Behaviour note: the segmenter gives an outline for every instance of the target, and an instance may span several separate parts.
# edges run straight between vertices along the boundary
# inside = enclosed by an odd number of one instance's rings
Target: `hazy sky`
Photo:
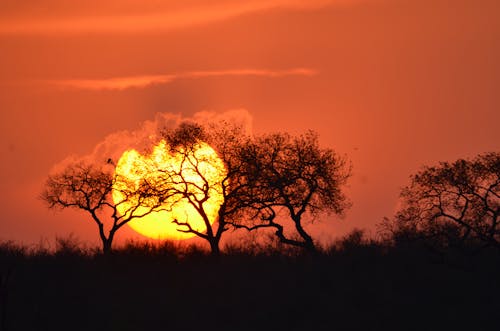
[[[174,1],[132,0],[122,1],[86,0],[67,1],[59,0],[29,1],[3,0],[0,5],[0,131],[2,158],[0,173],[0,239],[34,243],[72,232],[83,240],[97,242],[96,226],[82,214],[49,212],[37,198],[45,178],[53,166],[71,154],[86,155],[109,135],[121,131],[138,129],[143,121],[154,120],[157,113],[169,113],[189,117],[200,111],[212,111],[219,114],[236,109],[251,114],[254,133],[282,130],[298,134],[310,128],[319,132],[322,144],[349,155],[355,170],[348,189],[353,205],[345,219],[323,219],[328,224],[316,232],[324,238],[333,237],[356,227],[370,228],[395,210],[399,189],[421,165],[470,156],[500,149],[500,2],[496,0],[308,0]],[[120,234],[121,240],[134,235],[127,229]]]

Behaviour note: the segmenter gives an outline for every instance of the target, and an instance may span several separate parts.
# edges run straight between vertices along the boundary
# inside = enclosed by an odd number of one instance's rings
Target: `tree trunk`
[[[109,238],[103,238],[103,254],[105,255],[109,255],[112,251],[112,244],[114,235],[111,231],[108,237]]]
[[[101,239],[103,244],[103,254],[106,255],[110,254],[112,251],[112,244],[116,230],[117,229],[113,228],[109,231],[109,234],[107,238],[105,235],[103,229],[100,231],[101,235]]]
[[[315,254],[318,253],[317,249],[312,239],[308,240],[305,240],[305,246],[304,244],[305,249],[311,253]]]
[[[218,240],[214,238],[214,239],[209,240],[211,251],[211,255],[214,256],[218,256],[220,255],[219,240]]]
[[[111,253],[112,249],[112,240],[106,239],[107,240],[103,240],[103,244],[102,251],[104,255],[107,255]]]
[[[302,226],[300,218],[292,218],[295,224],[296,229],[299,234],[304,241],[304,243],[303,247],[309,251],[310,252],[314,253],[318,252],[313,241],[312,237],[306,232]]]

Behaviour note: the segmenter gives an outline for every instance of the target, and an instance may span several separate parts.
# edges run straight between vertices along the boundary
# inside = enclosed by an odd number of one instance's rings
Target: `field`
[[[111,255],[105,256],[90,250],[83,250],[67,242],[55,251],[32,251],[7,243],[1,246],[3,330],[376,330],[499,330],[500,265],[497,252],[485,251],[473,254],[454,253],[436,254],[419,247],[395,247],[373,242],[334,246],[314,256],[284,249],[250,251],[228,247],[223,255],[214,257],[197,248],[181,249],[170,244],[158,245],[133,243],[118,249]]]

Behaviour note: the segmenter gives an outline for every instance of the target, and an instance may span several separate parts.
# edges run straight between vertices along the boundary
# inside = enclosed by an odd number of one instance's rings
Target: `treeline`
[[[121,227],[130,222],[141,222],[141,218],[157,211],[183,209],[187,216],[170,216],[160,221],[171,226],[174,232],[197,236],[206,242],[215,256],[221,253],[220,242],[228,230],[244,229],[250,232],[261,230],[271,231],[280,243],[317,254],[321,249],[306,227],[313,221],[332,219],[331,215],[342,215],[351,205],[343,189],[351,173],[351,165],[345,156],[339,155],[329,148],[320,148],[318,136],[312,131],[296,136],[285,133],[276,133],[254,136],[247,135],[242,128],[225,123],[209,126],[186,122],[173,129],[161,131],[159,143],[150,156],[127,159],[128,163],[115,165],[114,160],[75,163],[48,177],[41,199],[51,208],[74,208],[85,212],[98,228],[104,254],[111,252],[114,235]],[[410,177],[410,184],[401,190],[400,207],[394,216],[384,219],[377,227],[384,240],[396,243],[418,241],[435,250],[500,248],[500,152],[479,154],[473,158],[440,163],[434,166],[426,166]],[[127,168],[125,173],[114,170]]]

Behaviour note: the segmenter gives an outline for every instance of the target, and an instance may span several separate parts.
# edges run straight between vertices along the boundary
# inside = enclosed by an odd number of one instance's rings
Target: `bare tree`
[[[402,189],[401,195],[402,207],[396,215],[391,229],[394,234],[398,235],[402,234],[422,239],[429,239],[445,245],[461,245],[469,243],[500,247],[500,229],[499,225],[500,201],[500,153],[486,153],[471,159],[460,159],[452,163],[443,162],[436,166],[424,168],[411,177],[411,183]]]
[[[245,197],[249,199],[246,204],[251,214],[250,224],[235,223],[234,226],[254,230],[260,228],[274,228],[279,239],[284,243],[305,248],[311,251],[316,251],[314,240],[304,227],[307,222],[314,220],[320,213],[329,213],[342,214],[349,204],[342,188],[351,174],[351,168],[346,159],[337,155],[333,150],[320,148],[317,133],[310,131],[305,134],[295,137],[285,133],[279,133],[262,136],[249,145],[243,158],[245,162],[245,177],[249,185]],[[295,237],[286,234],[284,225],[280,220],[280,213],[286,214],[293,224],[295,232]]]
[[[131,220],[143,217],[162,207],[162,200],[156,196],[156,189],[145,179],[138,183],[114,174],[112,170],[80,162],[69,165],[61,171],[48,177],[40,197],[50,209],[64,209],[68,208],[82,210],[89,214],[98,227],[100,238],[102,242],[102,249],[105,254],[111,252],[113,239],[117,231]],[[115,201],[111,198],[114,192]],[[105,228],[109,222],[109,229]]]
[[[172,220],[178,226],[178,232],[191,233],[209,242],[212,254],[216,255],[220,253],[220,241],[224,232],[229,229],[228,222],[240,215],[243,207],[240,197],[242,190],[247,184],[242,175],[241,152],[248,141],[248,137],[242,128],[228,123],[222,122],[211,126],[203,126],[193,123],[183,123],[177,129],[164,132],[164,136],[173,154],[181,155],[182,161],[177,170],[171,167],[167,169],[158,166],[159,172],[163,172],[161,183],[158,187],[169,188],[168,196],[178,196],[188,202],[196,211],[203,220],[203,225],[200,229],[195,227],[192,220],[186,219],[182,220],[176,219]],[[216,154],[199,153],[199,149],[204,145],[214,150]],[[216,215],[211,215],[214,204],[208,200],[218,197]]]

